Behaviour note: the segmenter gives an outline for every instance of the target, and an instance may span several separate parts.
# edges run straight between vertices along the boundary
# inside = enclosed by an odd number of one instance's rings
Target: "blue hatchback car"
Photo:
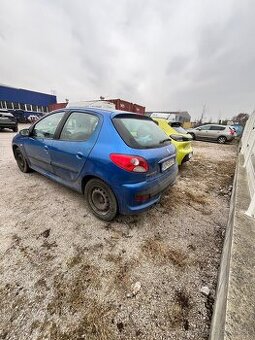
[[[146,210],[158,201],[162,192],[175,182],[178,170],[175,148],[166,134],[148,117],[121,111],[112,111],[94,108],[74,108],[70,108],[48,114],[34,124],[28,129],[23,129],[13,139],[12,146],[15,158],[19,167],[22,172],[27,172],[32,169],[85,195],[92,212],[99,218],[106,221],[112,220],[117,213],[126,214],[135,214]]]

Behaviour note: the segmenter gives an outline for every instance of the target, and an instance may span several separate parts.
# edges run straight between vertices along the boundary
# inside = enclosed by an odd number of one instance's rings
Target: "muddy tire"
[[[94,215],[100,219],[106,221],[110,221],[114,219],[118,212],[118,208],[117,201],[113,192],[107,184],[100,180],[95,178],[96,179],[92,179],[86,184],[84,193],[87,200],[89,206]]]

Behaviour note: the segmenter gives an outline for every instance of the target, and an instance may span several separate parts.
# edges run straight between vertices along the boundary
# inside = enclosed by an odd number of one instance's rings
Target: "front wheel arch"
[[[192,133],[189,133],[192,137],[193,140],[196,140],[196,138],[195,134],[191,132]]]
[[[29,166],[28,162],[21,149],[17,146],[13,146],[14,157],[15,157],[17,163],[20,170],[24,173],[26,173],[31,172],[31,168]]]

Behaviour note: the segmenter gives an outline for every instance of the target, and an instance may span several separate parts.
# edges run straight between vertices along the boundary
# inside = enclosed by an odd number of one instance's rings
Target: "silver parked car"
[[[216,141],[219,143],[223,144],[234,139],[236,135],[236,131],[235,130],[232,126],[228,125],[207,124],[207,125],[198,126],[198,127],[192,129],[188,129],[187,132],[192,136],[194,140],[199,140]]]

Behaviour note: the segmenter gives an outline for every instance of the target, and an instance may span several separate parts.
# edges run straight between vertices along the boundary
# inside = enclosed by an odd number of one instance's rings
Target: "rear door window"
[[[88,140],[95,130],[97,126],[99,120],[97,116],[90,114],[78,112],[72,112],[70,116],[68,118],[65,124],[61,133],[60,138],[61,140],[80,141],[84,141]]]
[[[210,130],[218,131],[222,131],[225,130],[225,126],[218,126],[214,125],[216,126],[212,126],[211,125]]]
[[[140,116],[131,115],[125,114],[127,115],[119,115],[113,118],[113,123],[116,129],[126,144],[131,147],[139,149],[160,147],[171,143],[169,138],[164,131],[160,129],[154,121],[149,118]]]

